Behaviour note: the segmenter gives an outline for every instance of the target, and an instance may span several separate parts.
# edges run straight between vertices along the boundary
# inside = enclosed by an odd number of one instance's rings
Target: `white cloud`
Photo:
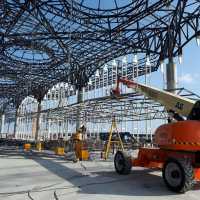
[[[199,74],[195,74],[193,75],[189,73],[185,74],[181,76],[178,78],[179,82],[186,83],[194,83],[197,79],[198,77],[199,79]]]

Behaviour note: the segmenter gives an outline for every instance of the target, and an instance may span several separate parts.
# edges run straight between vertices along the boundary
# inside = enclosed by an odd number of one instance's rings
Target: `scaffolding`
[[[76,129],[77,113],[78,111],[80,120],[87,128],[89,137],[97,138],[100,132],[104,132],[109,130],[109,125],[112,121],[112,116],[115,116],[116,121],[119,125],[120,132],[129,132],[139,140],[141,136],[152,141],[153,136],[152,135],[156,127],[166,122],[168,116],[163,106],[156,102],[148,98],[145,98],[140,94],[121,87],[123,92],[120,100],[114,98],[107,94],[105,91],[110,89],[116,80],[114,78],[107,84],[95,86],[96,90],[84,90],[83,95],[83,102],[79,103],[76,102],[76,92],[71,91],[67,91],[69,95],[62,100],[65,104],[59,105],[60,97],[56,99],[51,92],[48,93],[54,100],[47,98],[42,103],[42,108],[40,114],[40,126],[39,135],[41,140],[46,140],[62,138],[69,139]],[[22,139],[34,139],[37,113],[37,102],[32,97],[19,106],[17,120],[17,138]],[[183,88],[177,88],[175,93],[198,101],[200,97],[190,91]],[[4,129],[10,127],[8,122],[4,128]],[[63,91],[63,87],[54,87]],[[104,84],[106,79],[108,81],[108,76],[104,77]],[[102,90],[101,97],[98,90]],[[58,91],[53,88],[53,93]],[[148,84],[150,84],[150,77],[148,80]],[[15,117],[10,112],[10,116]],[[97,84],[95,80],[93,84]],[[127,72],[126,76],[130,75]],[[144,76],[144,81],[147,80]],[[50,102],[51,106],[47,103]],[[96,78],[98,79],[102,76]]]

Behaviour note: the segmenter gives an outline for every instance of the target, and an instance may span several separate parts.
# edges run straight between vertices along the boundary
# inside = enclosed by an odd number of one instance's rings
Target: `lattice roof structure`
[[[57,106],[54,108],[46,108],[42,109],[41,113],[49,119],[57,119],[61,121],[65,119],[74,123],[76,122],[77,118],[77,113],[79,110],[79,117],[82,122],[93,122],[91,123],[107,122],[111,123],[113,115],[115,116],[117,121],[122,121],[126,118],[126,121],[140,121],[160,119],[166,120],[168,118],[168,114],[163,105],[148,98],[144,98],[144,96],[136,92],[129,92],[127,93],[123,93],[120,98],[115,98],[109,95],[85,100],[84,102],[77,104],[77,102],[71,103],[64,105]],[[179,95],[196,101],[200,99],[200,96],[184,88],[178,88],[174,90]],[[25,117],[36,118],[37,114],[37,110],[28,111],[25,107],[18,113],[18,117]],[[31,103],[32,99],[29,104],[24,105],[28,107]],[[10,118],[14,117],[11,112]]]
[[[73,84],[78,89],[86,85],[90,77],[107,62],[122,55],[131,54],[142,53],[149,56],[153,63],[151,71],[157,70],[160,62],[167,58],[176,56],[182,53],[182,49],[192,38],[200,36],[200,0],[129,0],[125,1],[117,0],[37,0],[0,0],[0,88],[1,108],[3,109],[11,103],[17,107],[25,97],[31,95],[40,101],[51,87],[59,82],[67,82]],[[145,58],[141,58],[141,63],[143,63]]]

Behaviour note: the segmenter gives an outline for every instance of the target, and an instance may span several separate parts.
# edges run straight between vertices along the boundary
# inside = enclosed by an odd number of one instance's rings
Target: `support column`
[[[41,102],[39,99],[38,104],[37,111],[36,122],[35,137],[35,141],[38,142],[40,141],[39,135],[40,125],[40,120],[41,106]]]
[[[2,114],[1,117],[1,134],[5,134],[4,133],[5,129],[4,131],[5,119],[5,114]]]
[[[17,127],[18,113],[18,107],[16,107],[15,117],[14,128],[14,134],[13,132],[14,136],[14,139],[16,139],[16,133]]]
[[[52,138],[50,137],[51,131],[51,122],[49,118],[47,118],[48,128],[47,132],[48,130],[48,134],[47,139],[50,140]]]
[[[81,107],[77,110],[76,119],[76,130],[78,130],[80,128],[81,124]],[[81,89],[79,89],[77,95],[77,102],[78,104],[83,102],[83,88]]]
[[[173,57],[169,58],[169,61],[166,68],[166,78],[167,86],[167,90],[171,90],[176,89],[177,85],[175,84],[177,84],[176,69],[176,65],[173,60]],[[172,91],[172,93],[176,93],[176,91]]]

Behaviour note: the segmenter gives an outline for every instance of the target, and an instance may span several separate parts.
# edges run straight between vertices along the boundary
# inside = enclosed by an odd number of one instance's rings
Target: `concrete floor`
[[[5,200],[74,200],[78,199],[85,200],[111,200],[113,199],[118,200],[150,199],[154,200],[158,199],[169,200],[167,199],[194,200],[199,199],[200,193],[200,185],[196,185],[194,189],[184,194],[178,195],[169,191],[165,186],[161,177],[161,173],[157,171],[153,171],[140,168],[134,168],[129,176],[121,176],[115,173],[112,162],[98,161],[93,161],[73,163],[52,155],[41,154],[33,153],[35,154],[24,153],[21,151],[9,148],[0,148],[0,199]]]

